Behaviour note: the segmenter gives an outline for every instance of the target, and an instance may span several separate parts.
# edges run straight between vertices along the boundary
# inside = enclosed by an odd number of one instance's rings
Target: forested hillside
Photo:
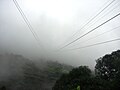
[[[77,68],[72,69],[72,71],[71,71],[67,74],[63,74],[56,82],[53,88],[53,90],[120,90],[120,50],[116,51],[115,51],[110,54],[106,54],[105,56],[101,57],[100,58],[96,60],[95,73],[95,75],[93,74],[89,68],[90,67],[85,66],[81,66]]]
[[[47,61],[42,59],[40,60],[30,60],[23,57],[23,56],[11,54],[0,55],[0,87],[4,87],[8,90],[119,90],[120,88],[120,64],[120,50],[116,51],[115,51],[110,54],[107,54],[97,59],[96,62],[94,73],[92,72],[94,71],[90,70],[88,66],[85,66],[73,67],[69,65],[63,64],[56,62],[48,60],[50,61]]]
[[[23,57],[23,56],[11,54],[7,54],[3,55],[0,55],[0,87],[6,86],[7,90],[51,90],[56,80],[64,73],[68,73],[73,67],[68,65],[57,63],[59,62],[48,61],[44,61],[38,60],[40,61],[30,60]]]

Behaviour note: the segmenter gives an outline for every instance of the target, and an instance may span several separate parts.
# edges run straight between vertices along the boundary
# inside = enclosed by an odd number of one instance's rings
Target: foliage
[[[4,87],[4,85],[7,90],[51,90],[52,85],[53,86],[52,90],[120,90],[120,50],[113,52],[110,54],[108,54],[96,60],[95,73],[95,75],[93,75],[90,69],[86,66],[80,66],[77,68],[73,68],[72,66],[64,65],[66,64],[61,64],[57,62],[50,62],[52,61],[46,62],[45,66],[46,67],[41,69],[36,63],[25,58],[21,56],[12,54],[3,56],[1,54],[0,57],[1,61],[0,62],[2,68],[2,66],[6,66],[7,68],[3,69],[7,71],[8,69],[9,71],[9,77],[7,77],[7,74],[0,80],[0,87]],[[3,76],[1,72],[0,78],[1,77]],[[4,70],[1,68],[0,68],[0,70]]]
[[[98,59],[96,62],[97,63],[95,67],[96,74],[102,78],[106,80],[111,80],[115,79],[117,74],[118,74],[119,71],[120,73],[120,52],[118,49],[118,51],[111,53],[113,54],[108,54],[103,57]]]
[[[120,85],[119,87],[120,83],[120,78],[119,80],[120,74],[120,50],[113,52],[110,54],[108,54],[106,55],[101,58],[100,58],[95,62],[97,63],[95,67],[95,71],[96,75],[97,76],[105,80],[111,84],[110,87],[114,89],[116,88],[116,90],[120,89]]]
[[[41,61],[35,62],[37,61],[27,59],[19,55],[9,54],[5,55],[0,55],[0,88],[4,86],[5,86],[7,90],[51,90],[52,87],[57,79],[64,73],[70,72],[68,71],[71,70],[72,66],[63,64],[61,64],[57,62],[50,61],[42,63],[42,65],[41,67]],[[2,74],[3,71],[7,73],[6,74]],[[4,67],[4,68],[1,67],[5,66]],[[42,67],[43,66],[44,66],[44,68]],[[8,76],[9,74],[9,78]]]
[[[63,74],[62,70],[63,72],[62,64],[61,64],[57,62],[47,62],[47,67],[45,69],[46,74],[48,78],[49,81],[50,79],[50,83],[52,81],[56,81],[58,78],[59,77]]]
[[[53,88],[53,90],[77,90],[76,86],[77,87],[80,86],[80,89],[83,90],[120,90],[120,50],[113,52],[110,54],[108,54],[102,57],[97,60],[96,61],[95,71],[95,75],[91,74],[91,72],[89,68],[85,66],[81,66],[77,68],[71,69],[73,70],[68,73],[70,74],[63,74],[56,82]]]
[[[82,90],[84,87],[85,89],[85,85],[89,83],[89,81],[91,78],[91,70],[86,66],[80,66],[80,67],[72,69],[73,70],[68,73],[70,74],[63,74],[60,79],[56,81],[55,86],[54,85],[53,90],[71,90],[75,88],[80,85]]]
[[[80,90],[80,86],[77,86],[77,90]]]

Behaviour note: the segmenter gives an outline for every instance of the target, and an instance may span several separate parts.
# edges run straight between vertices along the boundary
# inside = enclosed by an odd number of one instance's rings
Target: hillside
[[[59,62],[47,61],[40,61],[42,60],[36,61],[27,59],[22,56],[18,55],[10,54],[6,54],[4,55],[0,55],[0,85],[1,87],[4,86],[8,89],[6,90],[51,90],[56,80],[64,73],[68,73],[73,67],[68,65],[57,63]]]

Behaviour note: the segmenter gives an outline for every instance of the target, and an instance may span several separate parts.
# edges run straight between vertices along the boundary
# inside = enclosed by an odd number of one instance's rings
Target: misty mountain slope
[[[51,90],[54,85],[56,81],[63,73],[67,73],[74,68],[73,67],[73,66],[68,65],[59,63],[60,62],[50,61],[51,60],[47,61],[43,61],[39,60],[38,62],[37,60],[35,64],[42,70],[42,74],[43,74],[45,78],[44,79],[44,83],[42,84],[45,90]],[[43,64],[42,65],[42,66],[39,65]]]
[[[96,60],[96,63],[94,71],[95,72],[93,75],[93,73],[88,66],[80,66],[76,68],[74,68],[67,74],[63,74],[56,82],[53,88],[51,89],[54,90],[120,90],[120,50],[116,50],[118,51],[113,51],[113,52],[109,54],[105,54],[105,55],[101,57]]]
[[[0,55],[0,87],[5,86],[6,86],[8,90],[51,90],[56,80],[64,73],[68,73],[73,67],[68,65],[57,63],[59,62],[47,61],[40,61],[42,60],[36,61],[27,59],[19,55],[10,54],[6,54],[4,55]]]
[[[30,62],[29,61],[29,60],[19,55],[7,54],[3,55],[0,55],[0,78],[5,78],[10,77],[14,75],[21,75],[22,71],[22,69],[21,66],[22,68],[25,64],[26,63]]]

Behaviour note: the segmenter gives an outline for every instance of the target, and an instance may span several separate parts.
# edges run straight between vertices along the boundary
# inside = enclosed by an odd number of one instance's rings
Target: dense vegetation
[[[4,87],[8,90],[51,90],[56,80],[64,73],[68,73],[73,67],[68,65],[57,63],[59,62],[48,61],[44,61],[38,60],[40,61],[30,60],[23,57],[24,56],[9,54],[5,54],[7,55],[0,55],[0,88]]]
[[[0,88],[5,88],[8,90],[120,90],[120,50],[113,52],[97,59],[94,72],[89,69],[89,67],[85,66],[80,66],[76,68],[74,68],[71,66],[63,64],[58,63],[58,62],[39,60],[40,61],[30,60],[23,57],[24,56],[10,54],[2,55],[0,55]]]
[[[96,74],[92,74],[91,70],[86,66],[81,66],[77,68],[72,69],[72,71],[71,71],[67,74],[63,74],[56,82],[53,88],[53,90],[120,90],[120,50],[113,52],[110,54],[108,54],[96,60],[95,73]],[[80,87],[80,89],[76,88],[79,87]]]

